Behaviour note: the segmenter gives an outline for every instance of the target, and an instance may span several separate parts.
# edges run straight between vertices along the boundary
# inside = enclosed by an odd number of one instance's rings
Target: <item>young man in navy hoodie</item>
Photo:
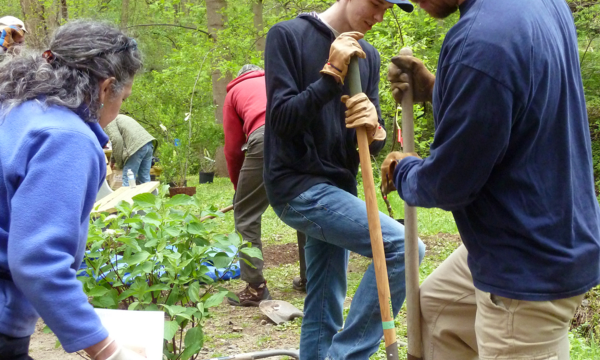
[[[405,11],[412,11],[412,6],[407,0],[339,0],[322,14],[303,14],[295,19],[277,24],[268,33],[265,54],[267,101],[264,154],[265,160],[264,181],[270,203],[277,214],[288,225],[306,234],[307,289],[301,335],[300,356],[302,360],[318,360],[367,359],[378,349],[383,332],[373,264],[369,266],[355,295],[345,323],[342,316],[347,284],[346,274],[349,250],[372,258],[365,203],[357,197],[356,179],[359,163],[355,127],[366,126],[372,154],[378,152],[384,146],[385,132],[380,112],[378,92],[380,61],[379,53],[361,37],[382,19],[385,11],[396,3]],[[404,250],[404,227],[393,219],[380,213],[385,253],[394,315],[398,312],[405,298]],[[363,93],[348,99],[349,90],[344,81],[351,56],[358,56]],[[424,256],[424,245],[420,243],[420,256]]]
[[[424,281],[420,291],[425,360],[489,359],[522,360],[569,360],[568,332],[571,320],[585,293],[600,282],[600,210],[594,191],[590,135],[579,63],[577,35],[570,10],[564,0],[428,0],[417,2],[432,16],[442,18],[459,9],[462,17],[447,34],[440,54],[436,79],[416,58],[402,56],[392,59],[388,76],[397,101],[407,88],[406,74],[413,75],[415,101],[432,101],[436,131],[429,158],[423,159],[392,152],[382,166],[382,179],[392,179],[400,195],[411,206],[436,207],[452,211],[464,243]],[[390,181],[388,191],[395,188]]]

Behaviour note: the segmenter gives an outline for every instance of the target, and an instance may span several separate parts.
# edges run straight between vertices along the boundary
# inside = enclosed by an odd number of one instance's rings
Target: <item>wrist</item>
[[[83,350],[94,360],[106,360],[118,349],[118,345],[116,343],[114,339],[109,336],[100,342]]]

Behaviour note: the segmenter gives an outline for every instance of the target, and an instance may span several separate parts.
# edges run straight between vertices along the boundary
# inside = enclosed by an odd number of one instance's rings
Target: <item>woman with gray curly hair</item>
[[[76,276],[85,251],[90,213],[98,190],[105,177],[106,165],[102,147],[109,140],[101,129],[116,118],[123,101],[130,95],[134,76],[142,67],[141,55],[134,40],[108,24],[86,21],[75,21],[60,27],[51,39],[49,49],[43,53],[27,50],[6,59],[0,67],[0,359],[13,360],[29,359],[28,350],[30,337],[40,316],[56,335],[67,352],[85,350],[93,359],[130,360],[145,358],[111,338],[90,304]]]

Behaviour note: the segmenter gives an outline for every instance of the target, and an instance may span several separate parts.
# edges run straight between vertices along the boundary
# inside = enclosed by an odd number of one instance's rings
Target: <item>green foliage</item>
[[[570,347],[570,358],[573,360],[594,360],[600,358],[600,345],[593,337],[589,340],[579,337],[572,333],[569,333]]]
[[[219,305],[225,297],[235,298],[234,294],[220,286],[220,277],[216,274],[217,282],[206,274],[210,269],[204,264],[211,263],[216,267],[231,270],[241,251],[262,259],[260,251],[255,248],[249,248],[249,243],[243,244],[237,233],[223,234],[215,230],[215,224],[211,220],[200,222],[199,217],[209,215],[224,216],[213,207],[205,209],[199,197],[190,197],[186,195],[177,195],[171,198],[166,197],[168,186],[162,186],[159,196],[146,193],[135,196],[133,206],[123,201],[117,206],[117,215],[96,214],[91,218],[87,246],[88,253],[85,259],[86,268],[78,275],[84,289],[94,307],[136,310],[164,310],[169,319],[165,321],[165,356],[169,359],[193,359],[203,346],[202,322],[208,315],[209,308]],[[230,245],[239,250],[232,255],[227,254],[231,252]]]

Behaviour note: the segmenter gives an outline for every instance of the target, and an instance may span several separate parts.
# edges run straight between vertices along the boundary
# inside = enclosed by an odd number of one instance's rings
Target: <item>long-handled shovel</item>
[[[356,129],[362,175],[365,194],[365,199],[367,210],[369,228],[379,301],[386,348],[386,356],[388,360],[398,360],[398,351],[389,285],[380,221],[370,157],[369,147],[366,130],[364,127]],[[358,60],[355,56],[351,61],[346,79],[348,82],[351,96],[362,92],[358,62]]]
[[[408,360],[418,360],[422,359],[422,344],[420,320],[419,273],[418,235],[417,232],[417,217],[416,208],[410,206],[405,203],[404,219],[405,231],[405,253],[406,287],[407,320],[408,330]],[[403,153],[414,152],[415,148],[414,137],[414,121],[413,104],[412,79],[409,77],[409,91],[405,91],[402,100],[402,110]],[[408,56],[412,56],[412,51],[408,48],[404,48],[400,51],[400,55]]]

